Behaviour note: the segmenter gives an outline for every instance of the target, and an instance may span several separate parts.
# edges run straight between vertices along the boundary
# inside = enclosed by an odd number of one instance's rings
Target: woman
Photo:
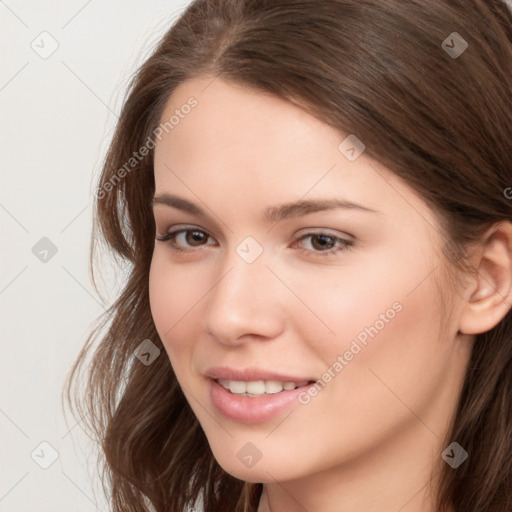
[[[407,511],[503,512],[512,510],[512,314],[511,131],[512,115],[512,15],[502,0],[357,0],[273,1],[199,0],[189,6],[135,76],[106,159],[96,196],[97,233],[115,255],[130,264],[129,276],[122,293],[85,346],[70,377],[68,397],[73,403],[72,386],[84,368],[88,373],[88,393],[77,405],[89,413],[89,425],[102,445],[113,510],[176,512],[203,506],[205,511]],[[90,366],[84,365],[95,338],[100,338]]]

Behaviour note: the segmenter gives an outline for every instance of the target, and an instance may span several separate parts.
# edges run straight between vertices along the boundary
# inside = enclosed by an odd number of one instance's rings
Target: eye
[[[207,243],[211,238],[205,231],[195,228],[180,228],[167,232],[165,235],[156,237],[157,240],[163,242],[169,242],[174,251],[186,251],[195,250],[192,248],[200,247],[204,245],[216,245]]]
[[[348,250],[353,246],[354,241],[350,239],[346,239],[324,232],[314,232],[303,234],[293,245],[293,249],[298,243],[301,254],[309,256],[333,256],[340,252]],[[188,227],[182,227],[169,231],[164,235],[155,237],[158,241],[170,243],[172,250],[179,252],[197,252],[202,246],[213,245],[218,245],[207,232],[198,228]]]
[[[309,243],[303,244],[311,248],[303,248],[301,252],[304,254],[311,254],[323,256],[331,256],[339,252],[348,250],[353,246],[354,242],[353,240],[346,239],[327,233],[320,232],[316,233],[308,233],[299,238],[297,242],[299,243],[309,239]]]

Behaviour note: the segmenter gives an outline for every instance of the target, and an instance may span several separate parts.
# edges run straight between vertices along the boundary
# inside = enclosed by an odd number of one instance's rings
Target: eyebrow
[[[334,198],[330,199],[302,200],[269,207],[264,211],[263,217],[266,223],[270,223],[279,222],[286,219],[303,216],[317,212],[338,209],[347,209],[373,213],[378,213],[377,211],[357,203],[343,199]],[[152,206],[159,205],[163,205],[175,208],[197,216],[205,218],[208,216],[204,210],[194,203],[188,200],[172,194],[167,193],[163,193],[154,196],[152,200]]]

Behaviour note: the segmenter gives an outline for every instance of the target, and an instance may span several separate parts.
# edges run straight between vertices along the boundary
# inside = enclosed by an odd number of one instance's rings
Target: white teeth
[[[242,381],[234,381],[223,379],[217,379],[218,383],[233,394],[252,397],[259,396],[266,394],[274,394],[284,391],[282,390],[289,391],[302,386],[306,385],[309,381],[294,382],[290,381],[282,382],[273,380],[265,381],[252,381],[248,382]]]
[[[229,388],[232,393],[237,394],[241,394],[246,392],[246,382],[240,381],[229,381]]]
[[[223,386],[226,389],[230,389],[229,381],[224,379],[218,379],[219,384]]]
[[[265,393],[265,382],[263,381],[255,381],[253,382],[247,382],[246,387],[246,392],[251,394],[260,395]]]
[[[278,381],[267,381],[265,384],[265,391],[267,394],[271,394],[280,392],[284,389],[286,389],[282,383]],[[293,388],[288,388],[290,389],[294,389],[296,385],[293,385]]]

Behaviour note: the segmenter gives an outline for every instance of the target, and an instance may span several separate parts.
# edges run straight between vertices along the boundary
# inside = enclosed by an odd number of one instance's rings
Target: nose
[[[212,336],[219,342],[226,345],[238,345],[250,339],[266,340],[278,337],[283,331],[286,321],[283,299],[283,286],[267,266],[263,255],[251,263],[247,263],[235,253],[225,265],[222,278],[218,280],[206,297],[206,305],[203,317],[205,331]]]

